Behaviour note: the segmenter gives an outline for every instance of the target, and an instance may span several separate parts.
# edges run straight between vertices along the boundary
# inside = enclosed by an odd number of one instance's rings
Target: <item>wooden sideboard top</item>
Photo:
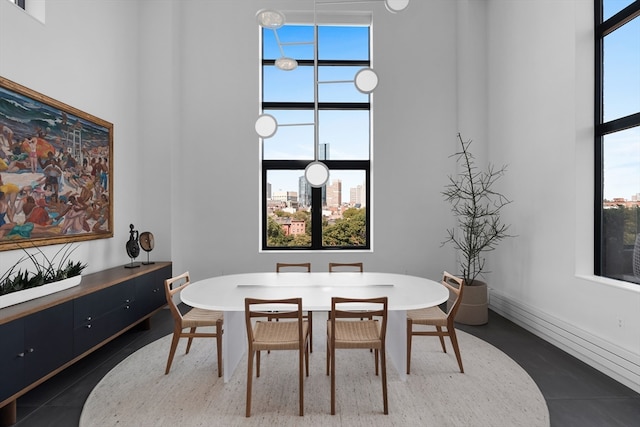
[[[65,302],[69,301],[105,288],[163,268],[173,264],[170,262],[156,262],[153,264],[145,265],[135,268],[126,268],[122,265],[82,276],[82,281],[78,286],[18,304],[0,309],[0,325]]]

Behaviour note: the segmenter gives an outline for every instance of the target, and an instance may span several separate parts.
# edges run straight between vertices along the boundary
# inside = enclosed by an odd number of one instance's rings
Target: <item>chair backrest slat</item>
[[[276,263],[276,272],[281,272],[282,269],[294,269],[298,271],[304,271],[306,268],[306,272],[310,272],[311,270],[311,264],[312,263],[309,262],[305,263]]]
[[[167,303],[174,318],[175,319],[182,319],[182,314],[178,308],[176,303],[174,299],[175,294],[179,294],[183,289],[190,285],[190,276],[188,271],[187,271],[177,276],[175,276],[165,280],[165,292]]]
[[[447,287],[451,294],[455,295],[454,302],[450,306],[447,315],[452,318],[454,318],[462,299],[462,294],[464,290],[464,280],[449,273],[445,271],[441,282],[445,287]]]
[[[341,269],[345,268],[345,271],[356,271],[363,272],[364,270],[362,262],[343,263],[329,262],[329,272],[344,271]]]

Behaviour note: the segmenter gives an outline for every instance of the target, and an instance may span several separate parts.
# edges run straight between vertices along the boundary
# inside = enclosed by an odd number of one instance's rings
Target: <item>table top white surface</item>
[[[181,300],[189,306],[211,310],[230,311],[244,311],[244,298],[279,299],[301,297],[304,311],[330,311],[332,297],[367,298],[388,296],[388,310],[408,310],[434,306],[445,302],[449,296],[448,289],[439,282],[420,277],[400,274],[369,272],[310,272],[264,272],[220,276],[196,281],[182,291],[180,295]]]

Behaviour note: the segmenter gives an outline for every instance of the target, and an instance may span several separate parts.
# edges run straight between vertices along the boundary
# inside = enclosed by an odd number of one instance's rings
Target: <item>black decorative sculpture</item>
[[[127,253],[131,260],[130,264],[126,264],[124,268],[131,268],[140,267],[140,263],[134,263],[134,259],[137,258],[140,252],[140,247],[138,241],[138,231],[134,229],[134,225],[130,223],[130,235],[129,239],[126,244],[126,249]]]

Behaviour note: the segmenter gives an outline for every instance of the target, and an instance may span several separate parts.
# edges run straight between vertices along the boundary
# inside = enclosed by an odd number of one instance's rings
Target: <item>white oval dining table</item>
[[[401,274],[370,272],[279,272],[261,272],[218,276],[196,281],[182,291],[180,297],[183,303],[193,307],[224,312],[223,357],[224,382],[228,382],[245,352],[247,347],[244,313],[244,299],[248,297],[253,298],[276,299],[301,297],[304,311],[330,311],[332,297],[370,298],[388,296],[387,354],[402,380],[406,380],[406,310],[436,306],[446,301],[449,296],[448,289],[438,282],[420,277]],[[324,345],[324,329],[317,335],[316,344]]]

